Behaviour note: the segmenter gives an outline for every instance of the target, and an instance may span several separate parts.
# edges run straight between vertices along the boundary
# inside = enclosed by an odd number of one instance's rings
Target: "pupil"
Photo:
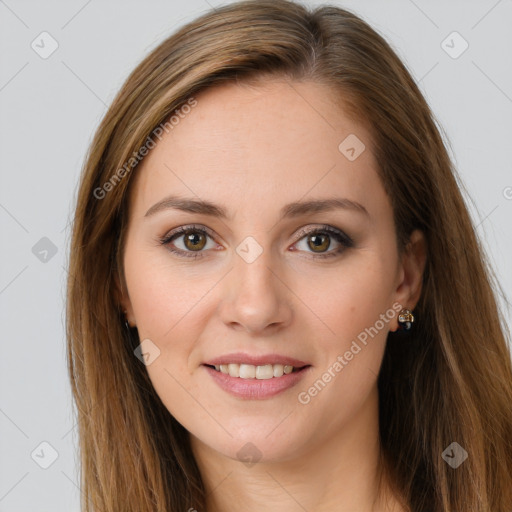
[[[312,244],[313,244],[312,248],[320,248],[327,249],[329,245],[328,237],[325,235],[313,235],[311,236]],[[321,240],[323,237],[324,241],[322,242]]]
[[[191,249],[201,249],[204,244],[202,246],[199,239],[199,238],[203,235],[195,233],[197,234],[188,234],[186,238],[187,243],[186,245]],[[189,246],[189,244],[193,244],[190,247]]]

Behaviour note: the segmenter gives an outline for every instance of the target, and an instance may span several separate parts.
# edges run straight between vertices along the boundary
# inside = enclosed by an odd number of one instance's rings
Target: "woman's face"
[[[205,91],[196,97],[197,103],[148,154],[134,175],[124,261],[127,292],[122,299],[130,322],[138,328],[149,376],[155,389],[170,413],[191,433],[193,442],[235,459],[283,460],[304,453],[355,422],[368,403],[375,407],[376,383],[388,331],[397,329],[396,316],[400,306],[412,307],[407,270],[398,255],[391,203],[378,176],[369,133],[333,103],[330,90],[316,83],[273,81],[254,87],[234,83]],[[241,363],[245,378],[227,375],[205,365]],[[303,370],[269,378],[259,378],[290,371],[288,358],[298,360],[295,365]],[[176,233],[177,228],[194,226],[187,234]],[[226,368],[236,376],[237,364]],[[309,201],[334,201],[323,205]]]

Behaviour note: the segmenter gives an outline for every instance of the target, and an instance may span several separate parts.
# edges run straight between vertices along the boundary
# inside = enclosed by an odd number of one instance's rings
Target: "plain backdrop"
[[[160,1],[112,1],[86,0],[56,1],[0,0],[0,136],[1,158],[0,219],[1,232],[0,311],[3,340],[0,369],[0,512],[78,511],[80,490],[77,484],[76,448],[77,442],[65,356],[64,301],[69,225],[79,174],[91,138],[114,95],[135,65],[174,30],[202,13],[223,3],[212,0]],[[362,16],[392,44],[417,81],[445,132],[452,156],[469,193],[468,199],[478,232],[509,300],[512,295],[512,239],[510,225],[512,217],[512,58],[512,0],[447,1],[403,0],[331,1]],[[512,327],[510,309],[505,311],[508,325]],[[312,0],[308,5],[324,4]]]

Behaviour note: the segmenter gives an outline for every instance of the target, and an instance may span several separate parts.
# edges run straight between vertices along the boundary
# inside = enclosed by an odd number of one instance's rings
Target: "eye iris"
[[[184,242],[186,247],[192,251],[196,251],[200,250],[204,247],[206,243],[206,239],[204,234],[195,231],[193,232],[187,232],[184,236]],[[202,239],[202,243],[197,239]],[[191,246],[188,244],[190,243],[194,244]]]
[[[330,244],[328,235],[320,234],[322,235],[311,235],[308,239],[313,241],[313,246],[308,240],[308,244],[310,248],[315,250],[318,249],[328,249]],[[319,240],[322,238],[324,239],[324,243],[323,243]],[[314,251],[317,252],[322,252],[320,251]]]

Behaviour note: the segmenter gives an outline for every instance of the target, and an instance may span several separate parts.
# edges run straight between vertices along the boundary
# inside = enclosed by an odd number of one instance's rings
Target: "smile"
[[[231,364],[213,365],[212,367],[217,371],[231,376],[246,379],[254,379],[254,378],[263,380],[282,377],[283,375],[295,372],[301,369],[290,365],[276,364],[258,365],[229,363]]]
[[[237,398],[259,400],[270,398],[291,388],[298,384],[313,367],[309,365],[297,368],[290,365],[270,364],[258,366],[232,363],[234,364],[210,365],[202,365],[210,375],[213,380],[221,389]]]

